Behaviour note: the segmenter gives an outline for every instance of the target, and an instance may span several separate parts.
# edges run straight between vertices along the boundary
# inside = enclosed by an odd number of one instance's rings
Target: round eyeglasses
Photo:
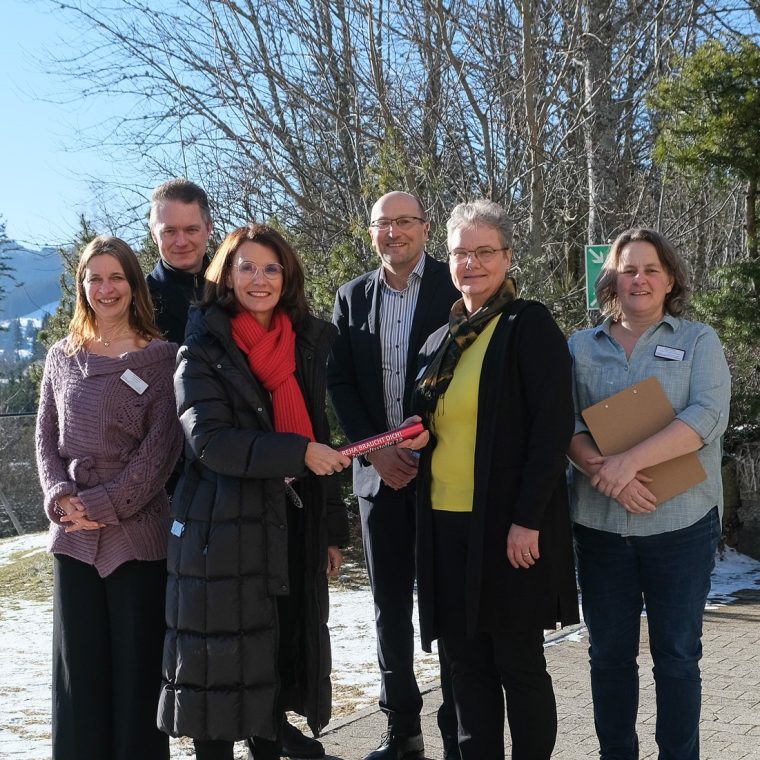
[[[246,260],[241,260],[234,265],[240,274],[247,277],[255,277],[260,270],[266,279],[276,279],[282,276],[285,267],[278,263],[270,263],[260,266],[253,262]]]

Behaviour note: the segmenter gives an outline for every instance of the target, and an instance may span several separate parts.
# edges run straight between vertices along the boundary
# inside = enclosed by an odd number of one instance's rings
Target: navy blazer
[[[379,335],[380,287],[380,268],[358,277],[341,287],[336,294],[333,321],[339,331],[328,362],[328,391],[340,424],[350,442],[385,432],[389,428],[384,403],[381,348]],[[426,259],[409,339],[403,408],[405,417],[409,415],[410,404],[419,352],[428,336],[447,322],[452,304],[461,296],[451,281],[447,265],[425,254]],[[378,493],[382,481],[374,468],[364,457],[354,459],[353,468],[354,493],[359,497],[372,498]]]

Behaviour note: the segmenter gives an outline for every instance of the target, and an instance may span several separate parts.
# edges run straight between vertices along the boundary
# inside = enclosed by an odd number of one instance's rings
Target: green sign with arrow
[[[607,244],[601,245],[589,245],[585,246],[585,265],[586,287],[586,296],[587,310],[598,309],[594,285],[611,246]]]

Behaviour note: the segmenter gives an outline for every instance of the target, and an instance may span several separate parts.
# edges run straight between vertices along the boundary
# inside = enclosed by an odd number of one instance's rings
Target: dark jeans
[[[156,716],[161,679],[161,661],[165,629],[164,608],[166,573],[166,561],[128,561],[102,579],[93,566],[57,553],[54,557],[54,594],[52,732],[53,756],[54,760],[169,760],[169,738],[156,727]]]
[[[450,665],[453,694],[459,726],[459,747],[462,760],[501,760],[505,757],[504,736],[504,700],[511,735],[513,760],[549,760],[555,743],[557,727],[556,705],[551,678],[546,669],[543,647],[543,632],[540,628],[520,629],[518,620],[510,631],[480,631],[472,638],[467,638],[465,629],[466,609],[465,569],[467,560],[470,513],[437,512],[433,513],[435,550],[436,616],[441,634],[439,642]]]
[[[383,484],[374,500],[359,498],[365,559],[375,607],[378,658],[381,676],[380,708],[388,717],[389,728],[397,733],[411,735],[419,732],[422,699],[414,673],[413,595],[415,578],[415,493],[413,485],[396,492]],[[456,736],[457,728],[447,664],[439,650],[443,701],[438,713],[438,724],[443,736]]]
[[[639,649],[641,612],[645,604],[655,682],[657,713],[655,735],[661,760],[698,760],[701,699],[700,669],[702,621],[720,530],[718,511],[716,507],[695,524],[683,529],[646,537],[619,535],[575,525],[574,530],[584,617],[589,630],[590,644],[591,681],[595,722],[602,760],[636,760],[638,756],[638,739],[635,728],[638,707],[639,687],[637,658]]]

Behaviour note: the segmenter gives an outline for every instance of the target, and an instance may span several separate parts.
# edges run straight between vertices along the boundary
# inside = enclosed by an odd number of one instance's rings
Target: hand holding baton
[[[375,451],[415,438],[425,432],[425,428],[421,421],[409,423],[381,434],[369,437],[337,449],[340,453],[350,457],[362,456]]]

